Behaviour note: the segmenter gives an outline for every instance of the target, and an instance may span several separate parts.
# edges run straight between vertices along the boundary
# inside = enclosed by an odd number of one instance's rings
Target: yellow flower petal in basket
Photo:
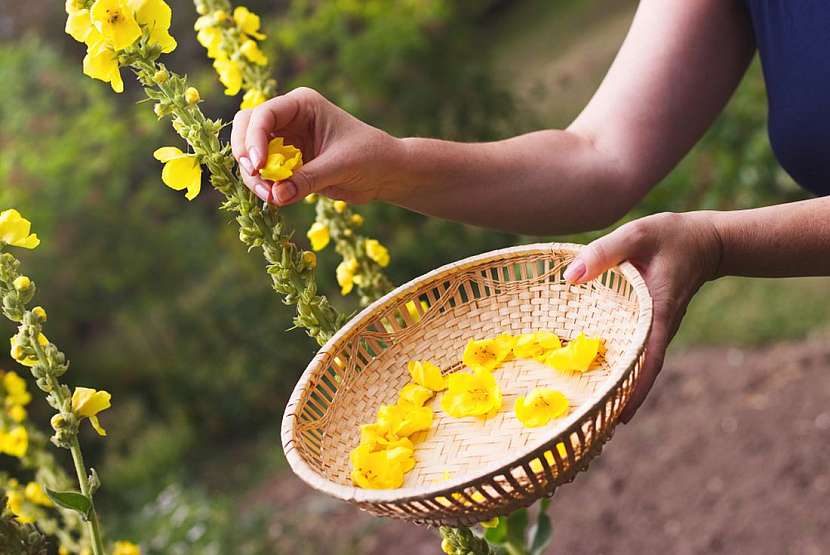
[[[399,404],[408,403],[420,407],[433,397],[434,393],[431,389],[415,383],[409,383],[400,390],[399,397]]]
[[[550,332],[544,331],[535,332],[521,335],[517,337],[513,349],[515,358],[535,359],[546,356],[548,353],[561,347],[561,343],[558,336]]]
[[[361,438],[360,445],[368,447],[373,451],[388,449],[399,447],[405,447],[414,450],[414,446],[411,440],[406,437],[399,437],[395,435],[386,427],[376,423],[361,426]]]
[[[474,374],[459,372],[454,373],[447,376],[447,389],[441,400],[442,410],[451,416],[458,418],[469,416],[486,417],[496,413],[502,406],[502,395],[499,387],[491,373],[485,370],[476,370]]]
[[[398,437],[407,437],[415,433],[422,431],[429,430],[432,424],[433,418],[433,411],[431,407],[420,407],[408,404],[398,404],[394,405],[382,405],[378,411],[377,420],[378,424],[388,429],[391,433]]]
[[[527,397],[517,397],[514,408],[517,419],[527,428],[544,426],[552,420],[560,417],[567,413],[568,407],[568,401],[566,396],[560,392],[549,388],[534,388]]]
[[[577,337],[570,342],[565,347],[552,351],[545,360],[545,364],[557,370],[565,372],[585,372],[589,370],[593,364],[597,356],[603,348],[601,339],[597,338],[588,338],[581,332]]]
[[[364,446],[359,446],[350,453],[350,460],[352,467],[351,478],[354,484],[361,488],[372,489],[394,489],[402,486],[405,472],[414,466],[413,450],[400,447],[387,450],[373,451]]]
[[[495,338],[479,340],[473,340],[469,341],[464,351],[462,359],[465,365],[475,371],[481,370],[490,372],[494,370],[505,360],[510,356],[515,340],[512,336],[506,335],[501,335]]]
[[[427,361],[410,361],[408,364],[408,370],[414,383],[436,392],[446,389],[446,382],[439,367]]]

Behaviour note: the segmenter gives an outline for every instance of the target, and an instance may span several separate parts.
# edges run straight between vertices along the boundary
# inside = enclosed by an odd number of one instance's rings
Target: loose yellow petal
[[[517,397],[514,407],[516,418],[526,427],[538,427],[546,425],[553,419],[558,418],[566,414],[569,407],[567,397],[560,392],[549,388],[534,388],[527,397]]]
[[[441,399],[442,410],[451,416],[458,418],[469,416],[487,417],[494,414],[502,407],[502,396],[501,391],[492,374],[485,370],[477,370],[472,374],[457,372],[447,376],[447,390]]]
[[[430,390],[436,392],[446,389],[446,382],[439,367],[427,361],[410,361],[408,364],[408,370],[413,382]]]
[[[557,370],[565,372],[586,372],[591,368],[602,347],[602,341],[598,338],[589,338],[581,333],[577,337],[570,342],[564,347],[555,350],[548,354],[545,360],[545,364]]]
[[[498,336],[498,338],[478,340],[472,340],[468,342],[462,357],[463,363],[473,370],[482,370],[490,372],[496,369],[511,353],[514,341],[508,336]]]
[[[399,394],[399,403],[407,403],[418,406],[423,406],[426,402],[432,398],[434,394],[433,390],[416,383],[410,383],[403,387]]]

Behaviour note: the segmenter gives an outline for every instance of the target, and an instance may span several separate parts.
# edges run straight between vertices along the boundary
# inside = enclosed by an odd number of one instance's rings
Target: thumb
[[[327,163],[325,156],[320,156],[295,171],[291,177],[272,186],[272,199],[280,206],[291,204],[303,199],[309,194],[318,192],[326,188],[337,184],[337,177],[331,165]]]
[[[611,233],[592,242],[581,250],[574,261],[568,266],[563,275],[564,279],[574,284],[584,283],[597,277],[607,270],[623,261],[631,258],[638,253],[646,236],[639,221],[635,221],[622,226]]]

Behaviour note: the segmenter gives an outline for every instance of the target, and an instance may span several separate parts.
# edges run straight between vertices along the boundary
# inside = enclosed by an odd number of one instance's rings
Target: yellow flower
[[[400,390],[399,397],[399,403],[406,403],[418,406],[422,406],[430,399],[431,399],[434,393],[431,389],[415,383],[409,383]]]
[[[114,545],[112,555],[141,555],[141,551],[138,545],[125,541],[117,541]]]
[[[26,409],[20,405],[13,405],[8,408],[7,412],[10,418],[14,421],[18,423],[22,422],[26,419],[27,415]]]
[[[487,417],[493,415],[502,407],[502,395],[499,387],[491,373],[485,370],[475,370],[474,374],[459,372],[454,373],[447,376],[447,389],[441,400],[441,408],[448,414],[456,418],[471,416]]]
[[[333,204],[334,209],[337,213],[341,214],[345,211],[347,207],[347,203],[341,200],[336,200]]]
[[[203,47],[207,49],[207,56],[212,59],[220,56],[222,52],[221,48],[222,42],[222,34],[220,30],[213,27],[207,27],[200,30],[197,34],[197,40]]]
[[[3,244],[30,249],[36,248],[40,243],[36,234],[30,234],[31,226],[31,222],[27,221],[17,210],[9,209],[0,213],[0,244]]]
[[[32,285],[31,279],[27,276],[19,276],[14,280],[12,284],[16,291],[24,291],[30,289]]]
[[[133,14],[126,0],[96,0],[91,8],[91,15],[94,26],[112,47],[116,51],[124,49],[133,44],[141,35],[141,29]]]
[[[100,436],[106,436],[106,432],[100,424],[98,420],[97,414],[104,410],[110,408],[111,394],[105,391],[98,391],[94,389],[81,387],[78,387],[74,390],[71,402],[72,406],[72,411],[82,418],[88,418],[92,426]]]
[[[33,516],[26,512],[24,506],[25,498],[22,492],[18,490],[7,490],[6,494],[7,496],[7,507],[21,524],[26,524],[33,523],[35,520]]]
[[[186,190],[185,198],[192,201],[199,193],[201,189],[201,181],[202,169],[196,156],[192,154],[187,154],[175,147],[163,147],[156,150],[153,155],[156,159],[165,164],[162,173],[162,181],[170,188],[178,191]]]
[[[431,407],[422,407],[404,403],[405,404],[385,405],[381,405],[377,414],[377,424],[384,429],[389,430],[389,434],[395,437],[408,437],[417,432],[429,430],[432,424],[433,418],[433,411]]]
[[[352,482],[359,487],[369,489],[394,489],[402,486],[405,473],[413,467],[415,463],[412,450],[404,447],[398,447],[386,450],[373,451],[366,446],[359,446],[350,453],[350,461],[353,468],[351,475]]]
[[[135,12],[135,17],[138,23],[148,29],[149,33],[149,43],[159,47],[162,53],[170,53],[176,48],[177,44],[175,40],[169,33],[171,22],[172,13],[170,7],[162,0],[129,0],[129,4]]]
[[[267,100],[267,98],[263,91],[256,89],[251,89],[246,91],[243,97],[243,100],[239,108],[243,110],[253,108],[261,104]]]
[[[262,66],[267,65],[268,59],[258,46],[254,40],[246,39],[240,47],[240,53],[246,57],[251,62]]]
[[[58,555],[71,555],[71,553],[68,548],[64,547],[66,546],[61,545],[58,550]]]
[[[19,376],[16,372],[10,371],[3,375],[3,386],[6,391],[6,402],[16,405],[23,406],[27,405],[31,400],[30,394],[28,393],[25,380]]]
[[[40,484],[36,482],[29,482],[24,489],[24,496],[32,503],[46,507],[52,507],[53,503],[46,494]]]
[[[36,318],[42,322],[46,322],[48,320],[48,316],[46,310],[41,306],[37,306],[32,309],[32,313]]]
[[[319,222],[315,222],[306,234],[311,242],[312,249],[315,251],[320,251],[328,245],[330,241],[330,235],[329,228],[324,224]]]
[[[414,383],[435,392],[444,390],[447,386],[446,381],[439,367],[427,361],[417,361],[413,360],[408,363],[408,371]]]
[[[465,348],[462,359],[465,365],[474,370],[493,371],[510,355],[515,341],[511,336],[505,335],[500,335],[495,338],[479,340],[470,340]]]
[[[364,219],[362,215],[356,213],[351,216],[350,220],[353,225],[358,226],[362,226],[364,222]]]
[[[277,182],[282,181],[292,176],[295,169],[299,169],[303,164],[301,151],[297,148],[291,145],[285,145],[283,137],[276,137],[269,142],[267,158],[264,167],[260,170],[260,174],[263,178]]]
[[[552,420],[560,417],[567,413],[569,405],[567,397],[560,392],[549,388],[534,388],[527,397],[518,397],[515,402],[514,409],[517,419],[527,428],[544,426]]]
[[[545,359],[545,364],[557,370],[565,372],[585,372],[590,369],[597,356],[602,348],[601,339],[597,338],[588,338],[581,332],[576,338],[569,342],[566,346],[551,352]]]
[[[513,349],[513,353],[516,358],[537,359],[541,357],[543,359],[548,353],[561,347],[560,339],[555,334],[545,331],[540,331],[518,336]]]
[[[530,462],[530,468],[534,473],[538,473],[542,472],[544,468],[542,464],[537,458]],[[567,458],[567,452],[564,443],[561,442],[556,445],[556,447],[561,459],[566,460]],[[555,460],[551,451],[545,451],[544,456],[546,461],[550,467],[555,467]]]
[[[236,62],[227,58],[219,57],[214,61],[213,66],[217,73],[221,82],[226,88],[224,93],[229,96],[234,96],[240,91],[242,84],[242,73],[240,68]]]
[[[92,20],[89,9],[82,9],[69,11],[64,31],[77,41],[82,43],[86,42],[93,28]]]
[[[258,32],[260,28],[260,17],[243,6],[239,6],[234,9],[233,16],[234,21],[242,32],[256,39],[261,40],[265,38],[265,35]]]
[[[390,262],[390,256],[387,248],[378,241],[374,239],[368,239],[365,243],[366,255],[382,267],[387,267]]]
[[[0,432],[0,453],[4,453],[11,456],[22,458],[26,453],[28,449],[28,433],[25,427],[21,426],[14,426],[8,433],[4,432]]]
[[[24,347],[18,342],[18,336],[14,336],[10,339],[11,349],[10,354],[13,359],[23,366],[34,367],[38,361],[37,357],[33,354],[29,356],[26,356]],[[38,338],[38,342],[41,347],[46,347],[49,343],[48,339],[44,334],[39,334]]]
[[[116,53],[104,43],[97,43],[89,47],[86,55],[83,60],[83,73],[89,77],[110,83],[112,90],[117,93],[123,92],[124,88],[123,81],[120,72],[120,67]]]
[[[354,259],[349,259],[342,262],[336,267],[336,276],[338,283],[341,287],[341,294],[345,296],[351,292],[355,283],[355,273],[358,268],[358,262]]]
[[[317,265],[317,257],[315,253],[311,251],[304,251],[302,254],[302,259],[305,266],[311,269],[315,269]]]

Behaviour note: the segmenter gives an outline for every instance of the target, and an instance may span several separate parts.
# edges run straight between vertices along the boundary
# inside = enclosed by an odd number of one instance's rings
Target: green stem
[[[82,494],[90,500],[91,508],[85,524],[90,537],[94,555],[105,555],[103,540],[99,521],[92,497],[88,476],[80,446],[76,436],[70,447],[70,451]]]

